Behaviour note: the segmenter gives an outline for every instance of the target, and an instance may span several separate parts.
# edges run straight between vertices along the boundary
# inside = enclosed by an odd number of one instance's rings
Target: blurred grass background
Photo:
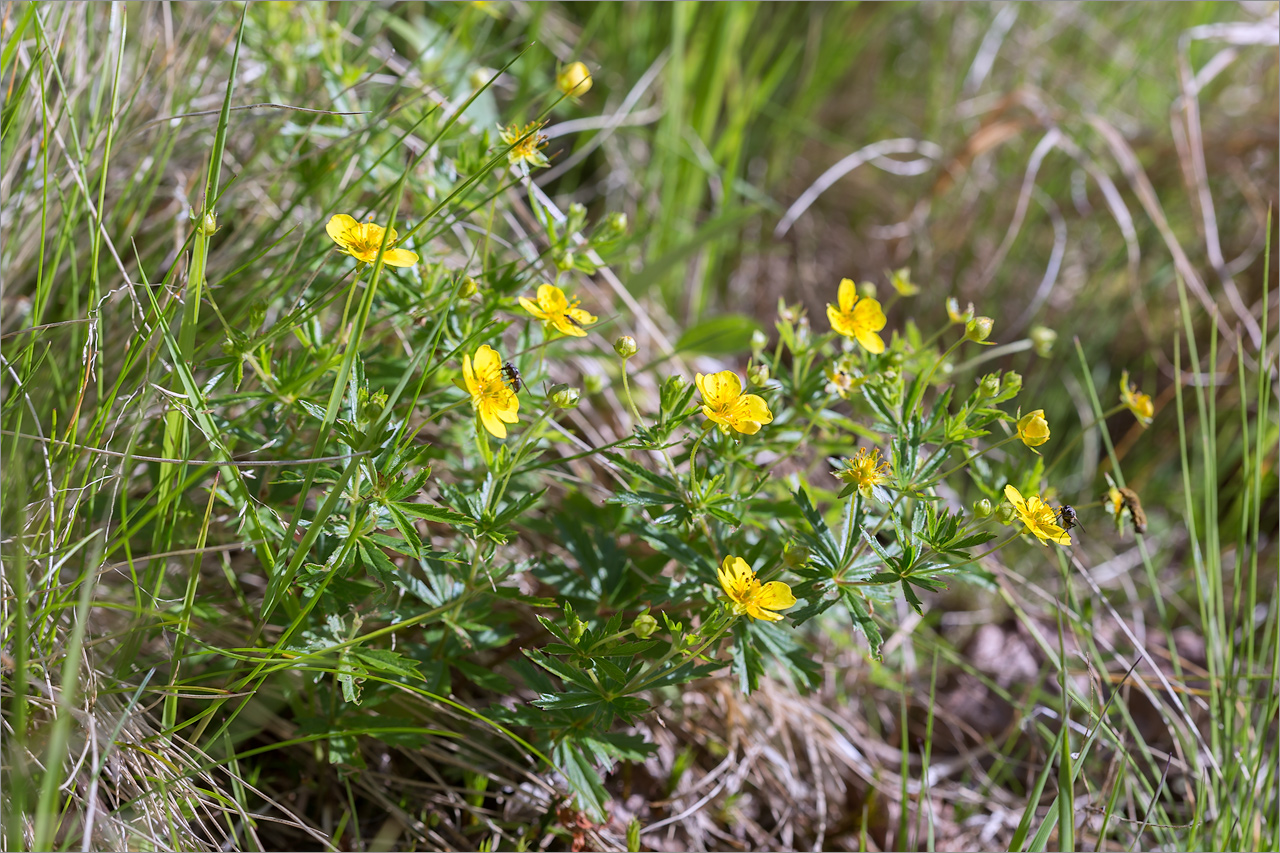
[[[557,62],[586,61],[595,85],[579,102],[557,106],[547,128],[553,165],[536,180],[562,208],[579,201],[593,216],[625,211],[632,235],[613,268],[672,340],[724,314],[744,315],[740,333],[710,354],[739,352],[753,320],[770,329],[780,300],[803,305],[818,324],[841,276],[886,285],[886,270],[908,265],[923,293],[890,309],[890,329],[941,324],[947,296],[997,318],[994,339],[1012,344],[1037,323],[1057,331],[1059,343],[1046,358],[1024,347],[987,364],[1019,370],[1065,447],[1093,420],[1090,384],[1110,409],[1121,369],[1157,400],[1156,422],[1145,432],[1125,413],[1106,421],[1127,480],[1146,497],[1160,587],[1151,591],[1132,549],[1091,528],[1081,549],[1092,566],[1111,566],[1134,621],[1183,629],[1149,642],[1200,661],[1225,639],[1198,630],[1197,542],[1184,527],[1236,529],[1245,512],[1260,512],[1263,566],[1276,564],[1276,422],[1236,392],[1235,358],[1274,365],[1276,258],[1263,270],[1267,217],[1279,184],[1275,3],[835,4],[460,3],[318,4],[252,3],[236,101],[368,113],[358,134],[328,118],[266,108],[235,112],[208,278],[212,283],[260,268],[263,289],[214,290],[223,318],[205,312],[202,359],[261,305],[294,298],[308,283],[293,262],[324,250],[291,242],[290,232],[341,202],[340,179],[357,167],[389,187],[403,164],[369,162],[425,111],[427,87],[461,101],[490,70],[517,59],[467,113],[480,129],[535,118],[520,112],[552,87]],[[3,334],[55,322],[56,346],[4,343],[7,375],[40,376],[6,430],[77,423],[90,307],[119,283],[118,267],[170,270],[182,250],[226,84],[241,7],[230,4],[4,4],[0,168]],[[968,736],[1005,733],[1003,714],[1033,715],[1036,697],[1008,695],[1008,707],[982,708],[1012,655],[1033,647],[1018,606],[960,590],[891,644],[891,666],[871,666],[839,636],[825,640],[858,683],[833,678],[832,690],[868,723],[857,744],[881,768],[896,759],[875,752],[920,733],[936,694],[951,724],[935,749],[964,756]],[[881,847],[979,844],[982,830],[960,812],[931,816],[949,835],[923,838],[919,791],[909,834],[904,810],[871,784],[847,789],[846,823],[819,831]],[[1180,275],[1190,286],[1190,328],[1206,352],[1212,325],[1220,332],[1217,370],[1200,369],[1221,395],[1216,420],[1176,411],[1175,341],[1183,328],[1175,282]],[[1017,817],[1044,756],[1030,750],[982,767],[983,795]],[[1111,463],[1092,432],[1064,457],[1058,498],[1087,506]],[[668,736],[665,793],[715,764],[707,733],[694,725]],[[1177,431],[1184,422],[1220,452],[1199,489],[1222,493],[1217,502],[1185,501]],[[24,494],[44,460],[7,435],[6,493]],[[809,700],[780,686],[741,714],[795,714]],[[832,181],[803,211],[792,208],[831,168],[863,150],[865,162]],[[308,364],[282,370],[284,393],[302,393],[314,380]],[[1246,461],[1236,427],[1243,417],[1269,451]],[[1263,506],[1241,507],[1241,479],[1258,473]],[[57,68],[65,96],[40,98],[37,80]],[[110,517],[111,499],[89,497],[79,511],[86,519]],[[57,184],[53,209],[31,203],[50,176]],[[118,364],[132,358],[121,335],[103,349]],[[1045,676],[1028,650],[1018,671],[1030,681]],[[127,644],[114,661],[118,676],[134,678]],[[10,498],[0,523],[11,532],[23,516]],[[85,411],[81,439],[108,428]],[[786,780],[776,772],[758,790],[785,793]],[[719,801],[719,823],[731,825],[735,802]],[[1155,733],[1160,717],[1154,709],[1134,725]],[[712,685],[705,700],[738,706]],[[1178,830],[1165,826],[1156,837],[1173,845]],[[118,259],[93,234],[110,233]],[[1274,715],[1258,737],[1275,739]],[[342,834],[331,815],[315,823]],[[956,365],[955,382],[977,365]],[[1270,327],[1259,326],[1268,297]]]

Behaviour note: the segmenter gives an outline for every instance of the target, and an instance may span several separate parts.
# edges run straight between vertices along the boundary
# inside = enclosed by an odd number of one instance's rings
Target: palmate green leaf
[[[580,745],[567,739],[556,742],[552,752],[552,758],[568,783],[571,789],[580,799],[583,809],[588,812],[594,821],[603,822],[606,817],[606,806],[608,796],[599,773]]]

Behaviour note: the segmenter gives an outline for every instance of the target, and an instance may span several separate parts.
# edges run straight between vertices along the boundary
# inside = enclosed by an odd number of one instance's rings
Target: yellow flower
[[[542,122],[532,122],[521,129],[515,123],[500,131],[500,139],[506,146],[511,146],[508,155],[509,164],[525,174],[532,168],[541,168],[549,165],[549,161],[541,150],[546,144],[548,138],[537,132],[542,126]]]
[[[507,432],[505,424],[514,424],[518,422],[519,399],[504,377],[502,360],[495,350],[487,345],[483,345],[476,351],[474,359],[464,354],[463,359],[463,376],[466,389],[471,396],[473,407],[478,414],[484,427],[497,438],[506,438]]]
[[[575,98],[586,94],[592,87],[592,76],[586,65],[579,60],[570,64],[556,74],[556,87],[564,94]]]
[[[871,499],[874,489],[889,481],[892,472],[888,462],[882,460],[878,449],[860,448],[854,458],[845,460],[845,466],[832,474],[847,484],[855,485],[864,498]]]
[[[1044,444],[1050,439],[1050,428],[1045,418],[1043,409],[1037,409],[1019,418],[1016,423],[1016,430],[1017,438],[1030,448],[1034,448]]]
[[[742,393],[742,381],[733,371],[722,371],[711,375],[695,374],[695,381],[703,399],[702,413],[727,434],[732,429],[744,434],[756,434],[763,424],[771,423],[773,417],[764,399],[757,395]]]
[[[787,609],[795,605],[797,601],[787,584],[777,580],[762,585],[753,570],[742,558],[730,555],[725,557],[717,572],[721,586],[733,604],[733,612],[738,615],[746,614],[756,619],[777,622],[784,617],[775,611]]]
[[[328,234],[343,252],[365,263],[373,263],[382,244],[385,228],[373,223],[360,223],[351,216],[344,214],[335,214],[328,222],[326,228]],[[397,232],[392,228],[386,239],[387,246],[383,254],[384,264],[400,267],[408,267],[418,263],[419,257],[415,252],[393,247],[397,239]]]
[[[1068,546],[1072,543],[1069,534],[1058,523],[1057,516],[1052,508],[1043,502],[1039,496],[1029,496],[1026,500],[1013,485],[1009,483],[1004,490],[1005,497],[1012,505],[1016,515],[1024,523],[1026,531],[1034,535],[1043,543],[1050,541]]]
[[[858,296],[853,281],[846,278],[840,282],[838,293],[838,307],[828,303],[827,315],[832,328],[841,335],[857,340],[859,344],[872,353],[882,353],[885,348],[884,340],[876,333],[885,327],[887,320],[879,302],[874,298]]]
[[[1150,396],[1138,390],[1136,386],[1130,385],[1129,380],[1129,374],[1126,369],[1122,374],[1120,385],[1120,402],[1129,409],[1144,426],[1151,425],[1154,414],[1154,405]]]
[[[910,268],[904,267],[895,271],[890,274],[890,284],[900,296],[907,297],[914,296],[920,292],[920,288],[910,280]]]
[[[583,326],[597,322],[597,317],[578,307],[579,301],[576,297],[572,299],[567,298],[563,291],[554,285],[544,283],[538,287],[536,302],[520,296],[519,301],[522,307],[535,317],[549,324],[565,335],[577,337],[585,337],[587,333]]]

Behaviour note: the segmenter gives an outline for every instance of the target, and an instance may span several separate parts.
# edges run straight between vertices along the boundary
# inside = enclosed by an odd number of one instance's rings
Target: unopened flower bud
[[[783,560],[784,564],[789,568],[793,570],[803,568],[808,562],[811,555],[809,548],[798,544],[790,544],[784,549]]]
[[[647,612],[643,612],[634,618],[632,626],[632,632],[639,640],[648,639],[658,629],[659,625],[658,620]]]
[[[1015,516],[1015,510],[1011,503],[1007,502],[1002,502],[999,506],[997,513],[998,520],[1003,524],[1011,524]]]
[[[478,291],[478,285],[474,278],[467,276],[463,280],[459,286],[458,293],[459,298],[465,299],[475,295]]]
[[[580,399],[580,392],[577,388],[565,386],[560,386],[556,389],[554,389],[551,398],[553,403],[557,408],[564,409],[571,409],[578,406]]]
[[[984,316],[977,316],[967,322],[965,333],[965,338],[972,341],[981,343],[985,341],[990,337],[993,327],[993,322],[992,318]]]
[[[982,519],[989,517],[994,511],[992,503],[989,499],[984,498],[977,501],[973,504],[973,512],[977,518]]]
[[[592,76],[586,65],[579,60],[568,65],[558,72],[556,79],[557,88],[565,95],[576,97],[586,94],[592,86]]]
[[[601,374],[587,374],[583,376],[583,389],[587,394],[592,396],[600,394],[603,390],[605,386],[605,377]]]
[[[1046,358],[1051,354],[1052,347],[1057,338],[1057,333],[1053,329],[1040,325],[1036,325],[1029,330],[1029,337],[1033,345],[1034,350],[1038,356]]]
[[[216,214],[211,210],[203,213],[203,215],[196,215],[193,210],[191,217],[193,221],[197,222],[197,233],[205,238],[210,237],[218,230]]]
[[[769,340],[767,334],[761,329],[757,329],[752,333],[751,344],[751,348],[754,355],[759,356],[768,345]]]
[[[768,366],[764,364],[753,364],[748,369],[748,375],[749,381],[753,386],[760,387],[765,385],[770,379],[770,371]]]
[[[979,384],[979,392],[981,397],[993,397],[999,394],[1001,384],[1000,379],[998,374],[988,374],[982,378]]]
[[[638,346],[634,338],[630,336],[621,336],[615,341],[614,348],[616,354],[625,360],[635,355],[638,351]]]
[[[555,263],[558,270],[565,272],[573,269],[575,262],[575,256],[573,251],[566,250],[555,259]]]
[[[867,281],[858,284],[857,289],[859,297],[875,299],[876,298],[877,292],[877,286],[872,282]]]
[[[1009,399],[1019,393],[1022,387],[1023,380],[1020,374],[1014,371],[1008,371],[1002,376],[1000,395],[1006,399]]]

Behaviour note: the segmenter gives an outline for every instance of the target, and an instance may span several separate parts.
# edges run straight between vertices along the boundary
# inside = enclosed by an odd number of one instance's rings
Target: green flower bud
[[[997,517],[1001,524],[1011,524],[1015,517],[1015,511],[1013,506],[1008,502],[1003,502],[999,505]]]
[[[858,284],[857,289],[859,297],[875,299],[877,295],[877,286],[872,282],[867,281]]]
[[[459,298],[465,299],[475,295],[478,291],[478,285],[474,278],[467,276],[463,280],[459,286],[458,292]]]
[[[190,217],[192,221],[197,223],[196,230],[199,235],[207,238],[212,236],[218,230],[216,214],[212,211],[208,211],[199,216],[193,209]]]
[[[569,250],[565,250],[564,252],[556,257],[555,262],[557,269],[563,272],[573,269],[575,262],[575,256],[573,251]]]
[[[965,338],[972,341],[981,343],[986,341],[990,337],[993,327],[993,322],[992,318],[984,316],[977,316],[967,322],[965,333]]]
[[[1001,397],[1005,399],[1010,399],[1021,391],[1023,380],[1020,374],[1014,371],[1009,371],[1004,374],[1001,381],[1000,392]]]
[[[983,377],[979,384],[979,393],[981,397],[993,397],[999,394],[1001,384],[999,374],[992,373]]]
[[[566,386],[558,386],[553,389],[552,397],[552,402],[557,408],[564,409],[572,409],[578,406],[580,399],[580,392],[577,388]]]
[[[984,498],[977,501],[973,504],[973,511],[976,517],[980,519],[988,518],[994,510],[992,503],[989,499]]]
[[[802,568],[808,563],[811,555],[810,550],[805,546],[793,543],[788,545],[784,550],[783,559],[784,564],[790,569],[795,570]]]
[[[768,345],[769,341],[768,336],[762,329],[757,329],[752,333],[751,344],[751,348],[754,356],[758,357]]]
[[[655,633],[659,626],[658,621],[646,611],[640,614],[633,619],[632,630],[633,634],[639,639],[647,639]]]
[[[1029,334],[1034,350],[1038,356],[1046,358],[1050,356],[1053,345],[1057,338],[1057,333],[1053,329],[1037,324],[1030,329]]]
[[[621,336],[615,342],[614,349],[618,356],[625,360],[635,355],[638,351],[638,346],[634,338],[630,336]]]
[[[587,374],[583,376],[583,388],[586,393],[593,396],[599,394],[604,390],[605,384],[605,377],[600,374]]]
[[[760,387],[765,385],[769,381],[771,373],[768,366],[764,364],[754,364],[748,367],[748,375],[749,381],[753,386]]]

